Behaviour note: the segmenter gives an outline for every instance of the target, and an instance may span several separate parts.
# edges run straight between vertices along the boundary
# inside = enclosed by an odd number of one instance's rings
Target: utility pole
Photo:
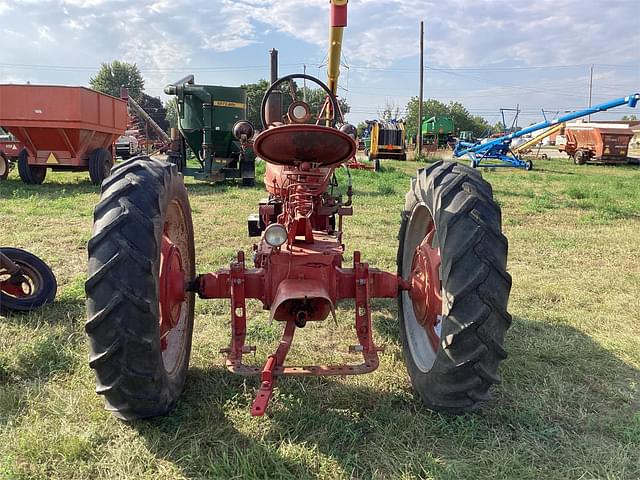
[[[592,105],[592,93],[593,79],[593,75],[594,65],[592,64],[590,68],[590,72],[589,91],[589,109]],[[590,123],[591,119],[591,115],[588,116],[588,120]]]
[[[304,78],[303,81],[303,100],[306,104],[306,78]],[[305,63],[303,66],[303,72],[306,76],[306,73],[307,67]]]
[[[420,156],[422,152],[422,148],[423,144],[422,139],[422,128],[423,106],[423,98],[424,76],[424,21],[420,21],[420,72],[419,101],[418,116],[417,155]]]

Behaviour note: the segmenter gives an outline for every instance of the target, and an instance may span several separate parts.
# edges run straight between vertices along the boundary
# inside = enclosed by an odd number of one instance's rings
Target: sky
[[[419,95],[419,23],[425,21],[425,98],[461,102],[471,113],[485,117],[491,124],[501,119],[500,108],[520,108],[520,126],[541,120],[543,108],[553,114],[588,106],[590,71],[593,65],[593,104],[640,91],[640,3],[636,0],[350,0],[349,5],[349,24],[345,32],[339,94],[353,107],[346,119],[353,123],[378,117],[387,104],[396,107],[402,116],[409,98]],[[163,97],[163,86],[193,72],[197,83],[233,86],[268,78],[269,49],[279,49],[281,76],[304,71],[326,81],[325,61],[328,41],[328,0],[0,0],[0,83],[86,85],[103,61],[122,60],[137,63],[145,79],[147,94]],[[623,107],[593,116],[593,120],[617,119],[626,114],[640,115],[640,108]],[[504,111],[507,125],[513,121],[513,111]]]

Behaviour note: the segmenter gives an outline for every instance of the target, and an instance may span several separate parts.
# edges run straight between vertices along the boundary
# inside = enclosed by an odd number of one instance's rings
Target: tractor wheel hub
[[[410,279],[410,289],[409,294],[411,298],[415,315],[416,321],[425,328],[434,347],[438,346],[441,329],[441,320],[442,304],[440,271],[441,260],[439,250],[431,245],[435,230],[432,230],[416,249],[413,258]]]
[[[186,298],[185,287],[185,273],[183,267],[182,257],[179,248],[167,235],[163,235],[162,240],[160,270],[160,335],[163,349],[166,349],[166,337],[171,329],[175,327],[179,321],[181,312],[181,308]]]

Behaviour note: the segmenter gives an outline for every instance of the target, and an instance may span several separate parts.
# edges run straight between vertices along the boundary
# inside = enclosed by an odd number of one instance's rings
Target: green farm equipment
[[[170,161],[176,164],[181,172],[186,170],[197,179],[212,182],[218,182],[233,178],[241,178],[243,186],[253,186],[255,182],[255,158],[251,142],[254,130],[250,123],[246,121],[247,102],[245,89],[237,87],[230,87],[194,84],[194,75],[190,75],[174,83],[166,86],[164,90],[166,94],[176,96],[177,101],[179,138],[174,138],[173,145],[170,154]],[[200,168],[189,172],[186,166],[188,146],[200,164]]]
[[[454,126],[454,122],[452,118],[444,116],[434,116],[423,120],[422,128],[423,136],[423,144],[433,146],[436,148],[446,148],[449,144],[453,144]]]

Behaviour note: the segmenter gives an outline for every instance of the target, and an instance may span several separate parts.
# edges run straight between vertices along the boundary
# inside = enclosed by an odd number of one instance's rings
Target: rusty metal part
[[[313,276],[322,279],[317,293],[321,291],[326,306],[342,299],[353,298],[356,303],[356,316],[355,327],[358,343],[348,349],[351,353],[362,353],[363,361],[358,364],[295,366],[285,366],[284,361],[293,340],[296,322],[300,323],[300,311],[304,311],[304,320],[321,320],[322,313],[314,312],[312,308],[285,313],[282,317],[275,318],[286,322],[283,338],[275,354],[271,355],[262,369],[244,364],[242,359],[244,354],[255,351],[255,347],[246,345],[246,298],[259,298],[267,308],[276,309],[283,304],[278,298],[284,298],[280,288],[287,278],[284,269],[271,266],[267,269],[245,269],[244,252],[239,252],[237,260],[229,269],[201,276],[197,280],[198,292],[202,298],[231,298],[232,332],[230,347],[221,350],[226,356],[226,364],[230,371],[244,375],[256,375],[262,372],[262,384],[252,408],[252,415],[262,415],[266,408],[277,376],[284,375],[302,376],[321,375],[353,375],[371,372],[379,366],[378,353],[381,349],[373,341],[370,302],[371,298],[394,298],[400,285],[397,275],[369,268],[368,264],[360,261],[360,252],[354,252],[353,268],[343,268],[335,264],[336,256],[300,251],[297,257],[290,258],[279,266],[295,263],[291,268],[297,275],[297,289],[290,283],[286,288],[292,299],[302,301],[317,299],[308,287],[313,284]],[[328,257],[323,265],[318,263],[321,257]],[[277,274],[284,274],[284,279]]]
[[[22,275],[20,267],[16,264],[8,257],[1,252],[0,253],[0,291],[4,292],[9,295],[18,298],[28,297],[32,293],[33,289],[27,278]],[[3,276],[7,276],[6,278],[2,279]]]
[[[353,138],[333,128],[313,125],[295,124],[279,126],[265,130],[255,139],[254,150],[258,156],[268,162],[280,165],[294,165],[308,162],[315,166],[326,167],[337,166],[356,155],[356,145]]]
[[[166,338],[172,328],[176,326],[178,322],[182,305],[186,298],[185,291],[185,272],[183,268],[182,257],[178,246],[165,234],[162,238],[159,283],[160,323],[160,335],[163,351],[167,346]]]
[[[441,259],[439,249],[433,246],[436,231],[432,219],[424,239],[417,247],[414,254],[409,282],[410,284],[409,294],[412,301],[417,322],[424,327],[435,351],[437,350],[440,340],[440,327],[442,308],[442,290],[440,274]]]

